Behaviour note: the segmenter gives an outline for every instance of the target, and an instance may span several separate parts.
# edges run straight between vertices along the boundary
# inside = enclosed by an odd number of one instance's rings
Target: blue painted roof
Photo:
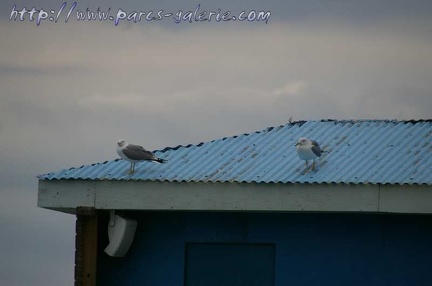
[[[159,164],[144,162],[137,164],[136,173],[128,175],[129,162],[118,159],[64,170],[39,176],[39,180],[63,180],[68,179],[91,180],[130,180],[184,182],[224,182],[287,183],[404,184],[432,184],[432,120],[407,121],[371,120],[352,120],[346,121],[323,120],[295,122],[280,126],[272,127],[252,133],[229,137],[195,145],[171,147],[154,151],[156,155],[169,161],[164,164]],[[318,141],[324,152],[317,162],[316,171],[303,172],[305,168],[304,162],[298,158],[294,146],[300,136]]]

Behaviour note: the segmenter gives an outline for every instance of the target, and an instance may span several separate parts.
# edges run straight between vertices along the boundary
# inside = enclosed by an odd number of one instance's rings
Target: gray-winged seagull
[[[139,162],[146,161],[150,161],[160,163],[166,162],[166,160],[156,157],[151,151],[145,150],[142,146],[130,144],[125,141],[126,140],[120,139],[117,144],[117,152],[120,157],[125,160],[131,162],[129,173],[133,173],[135,170],[135,164]]]
[[[295,143],[297,153],[300,158],[300,159],[305,160],[306,168],[308,168],[308,160],[313,160],[312,169],[313,170],[315,170],[315,159],[321,156],[322,151],[320,147],[317,142],[313,140],[309,140],[305,137],[301,137],[296,144]]]

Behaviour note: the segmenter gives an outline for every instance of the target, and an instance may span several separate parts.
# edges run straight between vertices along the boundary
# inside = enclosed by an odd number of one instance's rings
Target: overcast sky
[[[75,216],[37,208],[37,174],[118,158],[115,151],[117,139],[124,138],[152,150],[182,144],[197,143],[221,137],[259,130],[269,126],[285,124],[291,116],[295,120],[328,119],[413,119],[432,118],[432,2],[396,0],[329,1],[221,1],[209,3],[190,1],[151,1],[145,4],[140,1],[129,1],[120,5],[113,1],[79,1],[67,24],[64,17],[74,2],[68,2],[57,23],[44,20],[37,26],[35,21],[9,21],[13,5],[19,11],[25,6],[22,1],[1,3],[0,30],[0,216],[2,255],[0,262],[0,284],[9,286],[24,285],[62,286],[73,285]],[[113,21],[75,21],[76,10],[111,8],[112,16],[120,9],[125,12],[159,10],[171,12],[194,10],[201,3],[200,11],[228,11],[237,16],[242,11],[270,11],[268,22],[224,21],[174,23],[173,17],[158,21],[129,22],[123,19],[116,27]],[[25,7],[58,11],[64,1],[32,1]]]

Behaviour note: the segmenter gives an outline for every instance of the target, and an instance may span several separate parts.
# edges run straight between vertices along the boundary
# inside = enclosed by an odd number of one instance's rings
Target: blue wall
[[[185,247],[187,242],[268,243],[275,245],[275,285],[432,285],[432,216],[401,215],[350,214],[262,213],[160,212],[128,212],[131,218],[138,220],[138,226],[134,242],[125,258],[111,258],[102,251],[108,243],[106,227],[108,223],[107,219],[101,219],[99,227],[98,285],[153,285],[183,285],[185,269]]]

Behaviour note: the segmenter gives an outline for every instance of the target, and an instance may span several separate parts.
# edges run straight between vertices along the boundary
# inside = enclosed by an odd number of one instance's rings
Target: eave
[[[155,211],[218,211],[249,212],[357,212],[380,213],[409,213],[428,214],[432,213],[432,185],[392,185],[370,184],[314,184],[220,183],[187,182],[110,181],[68,180],[39,180],[38,195],[38,207],[70,213],[76,213],[77,207],[90,207],[101,210],[132,210]]]

